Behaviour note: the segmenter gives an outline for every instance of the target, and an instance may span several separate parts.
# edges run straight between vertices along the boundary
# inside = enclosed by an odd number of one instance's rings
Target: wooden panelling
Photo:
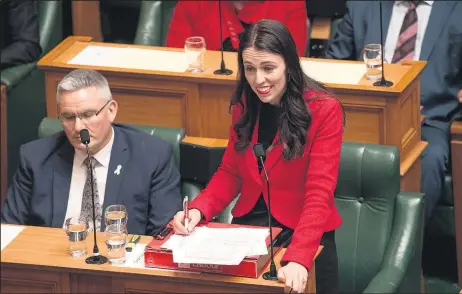
[[[195,118],[201,121],[201,128],[202,130],[201,135],[195,135],[191,134],[191,136],[202,136],[212,138],[220,138],[224,139],[229,138],[229,128],[231,124],[231,115],[229,112],[230,101],[234,90],[234,86],[225,86],[201,84],[200,87],[200,110],[194,114]]]
[[[1,293],[70,293],[69,282],[69,278],[66,273],[62,273],[40,269],[27,269],[23,267],[13,268],[8,268],[8,271],[2,264],[1,285]]]
[[[346,106],[345,109],[347,120],[343,139],[346,141],[366,143],[385,144],[384,140],[385,138],[383,126],[384,124],[384,109],[376,108],[367,108],[355,106],[354,107]]]
[[[116,122],[124,123],[141,124],[159,126],[167,126],[181,128],[186,128],[186,114],[185,99],[184,95],[177,95],[173,93],[145,90],[146,89],[124,88],[120,88],[116,86],[111,87],[114,101],[115,99],[119,106]],[[162,108],[157,106],[162,104]]]
[[[451,129],[451,150],[452,170],[453,188],[454,206],[456,245],[457,255],[458,273],[458,277],[459,285],[462,289],[462,122],[458,121],[453,123]]]
[[[420,136],[421,132],[420,105],[420,84],[418,80],[412,82],[408,88],[403,92],[403,98],[400,102],[399,114],[400,114],[399,118],[401,121],[400,125],[401,147],[402,156],[406,156],[408,152],[411,152],[415,145],[419,143],[421,140]]]
[[[7,172],[8,168],[7,153],[7,93],[5,85],[1,85],[0,104],[0,207],[3,207],[3,204],[6,198],[7,184]]]
[[[113,292],[134,293],[190,293],[193,291],[196,293],[275,293],[280,292],[280,289],[276,289],[272,287],[257,286],[253,287],[245,286],[244,287],[237,284],[223,282],[215,283],[216,284],[208,283],[206,284],[200,281],[194,280],[186,280],[173,284],[169,281],[161,278],[143,279],[132,279],[123,277],[113,279]]]
[[[99,0],[81,0],[77,1],[72,1],[72,11],[73,33],[74,35],[85,36],[89,36],[96,40],[101,41],[103,40],[101,30],[100,9],[100,5]]]
[[[71,293],[112,293],[113,289],[112,284],[112,277],[98,274],[72,274],[70,279],[70,283]],[[120,294],[120,291],[115,292]]]

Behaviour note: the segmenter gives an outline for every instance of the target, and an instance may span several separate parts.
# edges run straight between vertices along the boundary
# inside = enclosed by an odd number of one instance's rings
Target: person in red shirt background
[[[294,39],[296,44],[299,56],[305,56],[307,41],[307,14],[305,1],[221,1],[223,44],[224,51],[237,51],[240,36],[249,25],[253,24],[262,19],[270,19],[280,21],[288,28]],[[218,1],[179,1],[174,10],[167,36],[166,45],[168,47],[184,48],[185,41],[188,37],[199,36],[204,38],[208,50],[221,50],[219,18],[220,14]]]
[[[202,219],[208,221],[219,213],[241,193],[232,211],[232,223],[245,225],[268,226],[268,193],[264,174],[253,151],[253,146],[260,143],[267,154],[263,157],[271,186],[271,223],[282,230],[277,239],[279,246],[287,247],[278,272],[278,278],[290,289],[296,292],[303,292],[312,266],[314,257],[320,244],[325,246],[316,260],[316,293],[336,293],[338,289],[338,261],[335,240],[335,230],[340,226],[342,221],[334,201],[334,192],[337,182],[344,122],[344,113],[340,102],[320,84],[307,76],[302,70],[295,43],[288,29],[276,20],[261,20],[249,28],[242,36],[238,51],[239,78],[231,101],[232,119],[229,141],[220,166],[205,189],[190,203],[188,211],[188,224],[185,228],[185,214],[182,210],[174,216],[173,225],[176,234],[189,234]]]

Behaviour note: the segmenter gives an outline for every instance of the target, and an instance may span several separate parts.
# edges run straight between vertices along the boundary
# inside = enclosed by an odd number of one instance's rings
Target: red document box
[[[259,256],[248,256],[238,265],[226,265],[204,264],[179,264],[173,262],[173,256],[172,251],[160,248],[168,239],[173,233],[163,240],[159,240],[153,239],[146,247],[144,255],[145,267],[152,267],[170,269],[178,269],[188,271],[211,272],[245,277],[256,278],[259,276],[270,262],[270,251],[268,248],[268,254]],[[261,227],[245,226],[239,225],[216,223],[206,223],[207,228],[237,228],[241,227],[252,228],[263,228]],[[272,228],[273,239],[281,232],[282,228]],[[269,249],[270,240],[268,235],[266,242]],[[281,248],[279,247],[274,249],[274,256]]]

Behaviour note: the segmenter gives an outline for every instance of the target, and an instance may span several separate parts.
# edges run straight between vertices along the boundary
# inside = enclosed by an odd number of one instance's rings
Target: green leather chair
[[[131,126],[147,133],[154,136],[157,136],[172,145],[176,164],[179,170],[180,158],[180,143],[184,137],[184,129],[178,128],[159,127],[153,126],[135,125],[131,125]],[[58,119],[50,118],[44,118],[41,122],[38,129],[38,137],[41,138],[54,134],[63,130],[61,123]],[[200,191],[202,187],[192,182],[186,181],[182,181],[182,195],[187,196],[192,200]]]
[[[344,142],[342,146],[338,183],[335,193],[335,202],[343,221],[342,226],[336,230],[336,239],[339,262],[339,292],[354,293],[420,293],[423,220],[423,193],[400,192],[400,178],[399,169],[400,163],[399,152],[397,147]],[[220,216],[218,220],[229,223],[232,218],[230,214],[233,203]]]
[[[349,143],[345,142],[342,147],[341,161],[340,165],[338,183],[335,193],[335,202],[344,223],[336,232],[336,239],[339,261],[339,271],[340,275],[339,288],[341,292],[360,293],[419,293],[421,278],[421,260],[423,233],[423,193],[400,192],[400,175],[399,171],[400,161],[399,151],[396,147],[370,144]]]
[[[161,46],[165,46],[166,39],[172,14],[177,2],[178,1],[141,1],[140,14],[134,43],[140,45]]]
[[[45,81],[43,72],[36,67],[36,61],[32,63],[21,65],[6,69],[1,72],[1,83],[6,85],[7,89],[7,118],[8,144],[7,148],[8,152],[8,183],[10,181],[17,165],[20,145],[29,141],[36,139],[37,134],[36,132],[42,118],[46,116],[45,87]],[[42,48],[42,56],[46,54],[62,40],[62,23],[61,19],[62,11],[62,1],[39,1],[39,18],[40,44]]]

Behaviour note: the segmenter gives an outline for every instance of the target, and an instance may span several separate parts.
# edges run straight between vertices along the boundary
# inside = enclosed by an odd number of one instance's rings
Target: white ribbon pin
[[[119,164],[114,172],[115,175],[120,175],[120,173],[122,166],[120,165]]]

